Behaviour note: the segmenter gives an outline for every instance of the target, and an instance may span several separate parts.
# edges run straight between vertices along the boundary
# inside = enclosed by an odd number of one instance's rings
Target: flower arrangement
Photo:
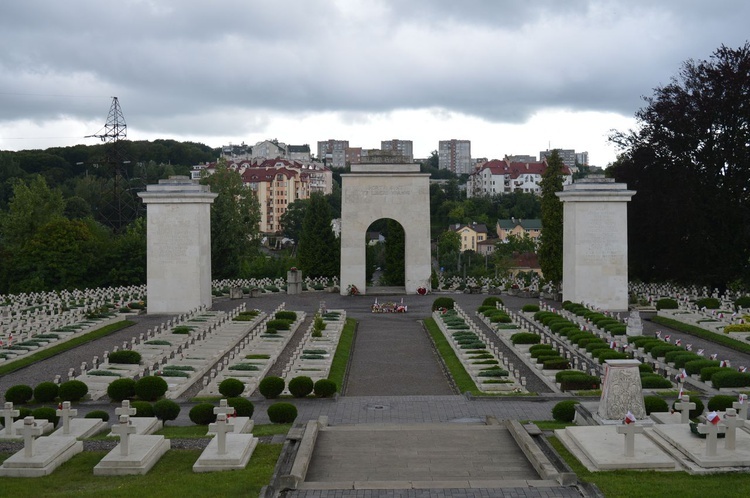
[[[360,294],[359,290],[358,289],[355,285],[351,284],[347,287],[347,294],[351,296],[355,296]]]

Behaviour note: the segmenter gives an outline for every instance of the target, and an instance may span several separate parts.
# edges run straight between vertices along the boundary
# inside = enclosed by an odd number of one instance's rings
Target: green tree
[[[220,163],[216,168],[214,173],[202,178],[201,183],[211,186],[211,191],[218,194],[211,208],[211,236],[212,278],[217,279],[238,277],[244,264],[252,256],[257,245],[260,217],[260,209],[256,198],[250,189],[244,187],[240,174]]]
[[[280,221],[284,235],[292,239],[296,242],[299,241],[302,230],[303,223],[307,209],[310,203],[309,199],[298,199],[287,206],[286,212],[282,215]]]
[[[495,250],[493,254],[493,263],[499,275],[504,275],[513,266],[514,258],[520,254],[533,253],[537,251],[537,242],[525,233],[522,236],[511,234],[507,237],[506,242],[497,242],[495,245]]]
[[[333,232],[331,224],[332,219],[328,202],[323,194],[315,193],[310,196],[309,203],[302,225],[302,232],[299,239],[298,252],[299,266],[305,276],[316,277],[333,277],[339,275],[339,251],[340,243]]]
[[[2,234],[0,238],[7,247],[18,247],[28,240],[43,226],[56,217],[62,217],[64,211],[65,203],[60,191],[50,189],[44,179],[40,176],[34,175],[28,182],[16,181],[13,190],[13,196],[9,204],[8,212],[2,215],[0,219],[0,228]]]
[[[545,279],[551,282],[558,283],[562,282],[563,250],[563,207],[562,203],[555,193],[563,190],[563,169],[564,165],[558,151],[554,150],[547,159],[547,167],[540,182],[541,194],[541,218],[543,229],[540,239],[540,244],[538,252],[540,265]]]
[[[387,230],[385,236],[385,266],[382,281],[384,285],[393,286],[401,286],[405,285],[405,235],[403,227],[397,221],[389,219],[387,225]]]
[[[107,285],[113,286],[120,285],[138,285],[146,282],[146,265],[147,261],[146,252],[147,243],[146,234],[146,218],[138,218],[127,227],[125,231],[114,239],[109,254],[109,259],[107,279]]]
[[[629,268],[632,276],[647,280],[670,280],[685,284],[697,284],[720,288],[741,276],[750,286],[750,232],[747,228],[750,217],[750,96],[750,41],[742,46],[734,50],[723,45],[707,60],[685,62],[671,83],[655,89],[653,95],[645,99],[647,105],[636,113],[638,124],[636,131],[615,134],[610,138],[624,150],[611,169],[612,176],[637,192],[628,206]]]

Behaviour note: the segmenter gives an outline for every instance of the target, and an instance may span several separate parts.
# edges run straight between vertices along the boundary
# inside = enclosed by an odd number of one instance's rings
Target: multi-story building
[[[406,162],[410,163],[414,162],[413,151],[413,142],[410,140],[390,139],[392,140],[381,141],[381,151],[390,151],[402,156],[405,158]]]
[[[521,237],[525,235],[536,241],[538,241],[542,231],[542,224],[540,219],[520,219],[513,218],[509,219],[501,219],[497,221],[496,228],[496,232],[498,236],[499,242],[506,242],[509,236],[513,235]]]
[[[345,150],[345,165],[358,164],[361,162],[363,151],[362,147],[347,147]]]
[[[576,162],[581,165],[585,166],[589,166],[589,154],[587,151],[583,151],[585,152],[576,153]]]
[[[311,150],[309,144],[302,145],[287,145],[287,158],[293,161],[306,162],[311,162]]]
[[[256,143],[252,148],[251,158],[271,159],[276,158],[288,158],[288,149],[286,144],[274,139],[271,140],[267,140]]]
[[[288,205],[299,199],[308,199],[312,193],[331,194],[333,182],[331,170],[320,163],[309,162],[305,163],[276,158],[278,159],[253,159],[227,163],[228,167],[239,172],[246,187],[252,190],[259,202],[261,218],[258,229],[263,233],[279,233],[282,229],[280,222],[281,218],[286,212]],[[206,174],[212,174],[218,163],[210,163],[193,167],[193,178]]]
[[[480,243],[487,240],[488,233],[486,225],[475,223],[469,225],[465,224],[458,224],[450,225],[449,229],[459,234],[461,241],[460,253],[468,250],[477,251]]]
[[[506,158],[512,162],[531,163],[538,161],[536,156],[530,155],[507,155]]]
[[[571,149],[549,149],[545,151],[540,151],[539,160],[542,161],[550,156],[554,150],[557,150],[559,155],[561,158],[563,163],[569,168],[575,168],[576,162],[576,154],[575,150]]]
[[[543,174],[547,167],[547,161],[524,163],[512,162],[507,158],[503,160],[493,160],[484,164],[476,171],[470,175],[467,184],[467,197],[476,197],[500,195],[514,192],[541,193],[539,185]],[[567,166],[563,166],[563,185],[572,183],[572,175],[570,170]]]
[[[438,155],[439,169],[447,169],[457,174],[468,174],[472,173],[471,148],[471,144],[469,140],[462,140],[452,139],[450,140],[443,140],[439,141]]]
[[[330,139],[326,141],[318,141],[318,152],[317,157],[319,161],[323,161],[326,166],[333,167],[342,168],[346,166],[346,150],[349,146],[348,140],[338,140]]]

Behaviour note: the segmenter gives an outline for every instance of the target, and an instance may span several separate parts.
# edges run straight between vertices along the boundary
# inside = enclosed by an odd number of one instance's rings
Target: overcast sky
[[[352,147],[379,148],[381,139],[413,139],[415,156],[424,157],[437,148],[439,139],[471,139],[473,157],[501,158],[506,154],[537,154],[549,146],[589,152],[591,164],[604,166],[615,159],[616,151],[606,140],[610,129],[626,130],[636,125],[633,116],[656,86],[667,84],[686,59],[706,59],[722,44],[736,49],[749,38],[750,1],[744,0],[275,0],[178,1],[154,0],[18,0],[0,2],[0,151],[98,143],[83,136],[102,132],[113,96],[118,96],[131,140],[166,138],[197,141],[212,146],[276,138],[291,145],[309,143],[315,153],[317,140],[348,139]]]

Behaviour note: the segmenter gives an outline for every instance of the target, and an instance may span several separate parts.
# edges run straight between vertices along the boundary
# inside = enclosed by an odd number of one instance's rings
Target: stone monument
[[[613,179],[605,178],[601,175],[593,175],[566,186],[563,191],[556,194],[563,203],[564,218],[563,233],[563,299],[611,311],[626,311],[628,307],[628,276],[627,203],[636,192],[627,189],[625,184],[615,183]]]
[[[641,363],[637,360],[606,360],[604,380],[602,384],[602,392],[597,414],[602,424],[611,423],[620,423],[629,411],[639,420],[646,418],[646,414],[638,365]]]
[[[366,244],[365,234],[371,223],[380,219],[392,219],[401,224],[405,234],[405,293],[414,295],[419,288],[431,289],[430,203],[429,198],[429,174],[421,173],[419,164],[398,164],[394,163],[374,164],[352,164],[350,173],[342,174],[341,270],[340,293],[345,296],[350,285],[355,285],[361,294],[366,294],[365,248]]]
[[[146,191],[138,194],[147,206],[147,290],[149,314],[182,313],[203,306],[210,308],[212,304],[211,283],[211,236],[210,207],[218,194],[211,193],[208,186],[198,184],[184,176],[173,176],[166,180],[160,180],[158,185],[149,185]]]
[[[291,295],[302,294],[302,272],[295,268],[291,268],[287,273],[287,294]]]
[[[643,333],[643,325],[641,319],[640,314],[638,310],[631,310],[628,318],[626,332],[627,336],[641,336]]]

